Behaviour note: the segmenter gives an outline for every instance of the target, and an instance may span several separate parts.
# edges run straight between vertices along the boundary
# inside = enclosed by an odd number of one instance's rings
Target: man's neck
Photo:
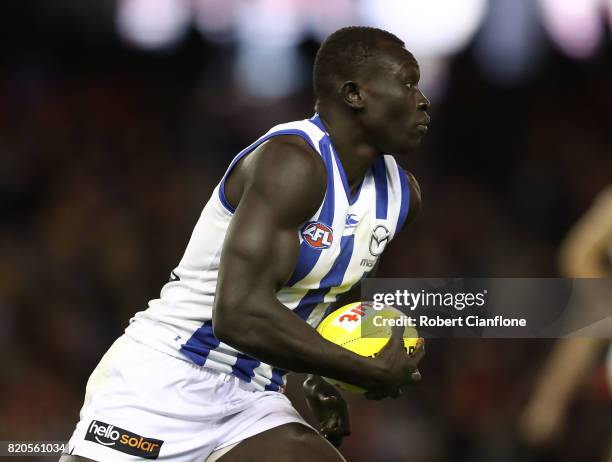
[[[361,182],[374,161],[381,153],[366,143],[362,134],[356,125],[354,120],[351,120],[348,115],[332,108],[326,108],[319,113],[322,121],[331,139],[334,148],[344,168],[351,193],[354,192]]]

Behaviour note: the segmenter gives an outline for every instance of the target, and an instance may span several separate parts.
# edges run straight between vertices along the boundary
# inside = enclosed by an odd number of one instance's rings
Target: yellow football
[[[404,343],[407,353],[411,354],[417,346],[418,334],[415,328],[409,325],[408,317],[393,307],[385,306],[376,310],[371,302],[356,302],[344,306],[324,318],[316,329],[324,338],[353,352],[366,357],[374,357],[388,342],[394,325],[404,326]],[[366,392],[363,388],[329,378],[324,379],[344,390],[360,393]]]

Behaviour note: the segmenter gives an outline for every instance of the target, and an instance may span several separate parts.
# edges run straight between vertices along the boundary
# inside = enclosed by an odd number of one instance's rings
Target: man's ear
[[[358,84],[351,81],[347,81],[343,83],[341,90],[341,95],[344,103],[350,107],[355,109],[359,109],[363,108],[363,100]]]

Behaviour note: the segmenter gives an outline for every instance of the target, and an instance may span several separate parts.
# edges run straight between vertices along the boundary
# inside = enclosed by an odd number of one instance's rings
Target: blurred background
[[[445,276],[557,277],[557,247],[571,226],[612,178],[612,0],[57,0],[22,0],[0,4],[0,399],[0,440],[68,440],[76,423],[87,377],[105,350],[121,334],[130,317],[156,296],[179,259],[202,208],[232,157],[275,124],[312,116],[311,66],[320,41],[337,28],[353,24],[374,25],[398,34],[421,63],[422,89],[432,101],[432,127],[421,150],[400,162],[421,181],[424,208],[413,228],[397,238],[383,260],[380,276]],[[535,448],[524,444],[517,433],[518,419],[552,345],[551,341],[431,340],[422,368],[424,383],[398,402],[372,402],[350,395],[354,434],[342,446],[349,461],[604,461],[612,432],[612,408],[601,357],[585,376],[564,428],[550,444]],[[297,407],[307,412],[294,382],[289,391]]]

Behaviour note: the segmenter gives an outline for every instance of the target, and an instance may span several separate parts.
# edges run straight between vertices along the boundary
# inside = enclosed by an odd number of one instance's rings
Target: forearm
[[[605,277],[610,275],[610,268],[606,261],[606,252],[612,240],[612,186],[599,195],[593,206],[578,222],[570,232],[561,246],[559,257],[562,273],[567,277],[583,278],[594,277]]]
[[[564,276],[577,278],[582,277],[597,278],[606,277],[609,273],[609,269],[605,262],[605,248],[595,245],[589,242],[587,246],[581,241],[572,240],[567,242],[560,251],[559,258],[559,263],[561,272]]]
[[[559,339],[555,346],[550,359],[543,372],[541,381],[536,387],[536,396],[538,400],[546,400],[553,401],[565,407],[580,384],[586,373],[593,363],[597,352],[602,343],[601,339],[579,338]]]
[[[233,318],[237,320],[231,329],[227,326],[221,330],[221,340],[241,351],[262,361],[280,368],[300,373],[307,373],[326,376],[368,388],[380,381],[384,372],[379,370],[377,363],[369,358],[360,356],[324,339],[310,326],[274,298],[267,301],[268,304],[276,303],[280,306],[259,309],[251,308],[248,313],[241,313]]]

